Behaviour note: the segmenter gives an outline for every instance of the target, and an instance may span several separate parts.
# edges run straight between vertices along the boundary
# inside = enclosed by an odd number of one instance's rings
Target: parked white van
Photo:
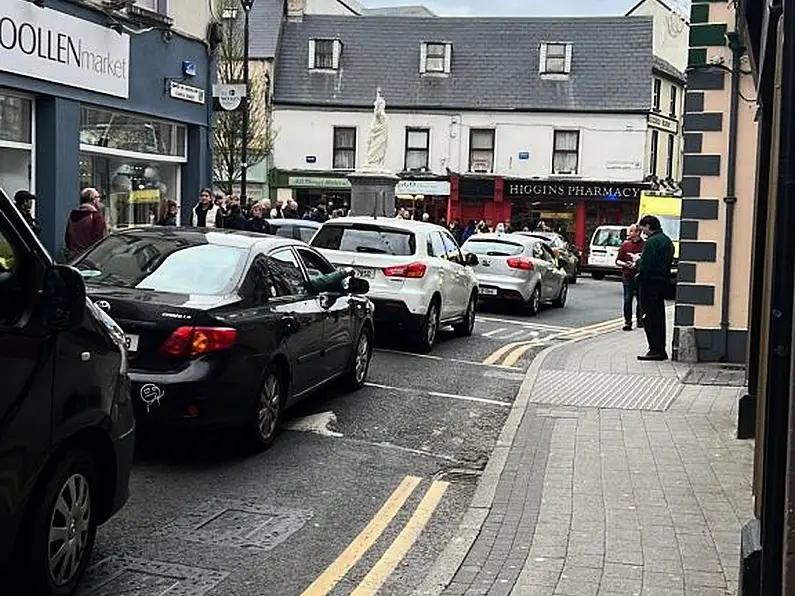
[[[621,270],[615,263],[619,248],[626,237],[626,227],[618,225],[602,225],[595,230],[590,243],[587,263],[584,267],[584,271],[590,272],[594,279],[602,279],[607,275],[621,275]]]

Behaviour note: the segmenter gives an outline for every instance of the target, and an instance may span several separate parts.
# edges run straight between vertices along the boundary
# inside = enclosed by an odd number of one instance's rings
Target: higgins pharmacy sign
[[[38,7],[25,0],[0,0],[0,70],[104,94],[125,98],[129,98],[129,69],[130,39],[128,34],[119,34],[108,28],[51,9]]]

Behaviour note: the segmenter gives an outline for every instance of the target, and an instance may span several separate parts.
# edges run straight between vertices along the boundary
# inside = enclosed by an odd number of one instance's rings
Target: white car
[[[375,305],[376,327],[394,327],[406,331],[419,350],[427,352],[433,348],[440,325],[452,325],[459,335],[466,336],[473,334],[478,293],[477,281],[471,267],[478,262],[476,254],[466,260],[454,238],[445,228],[429,223],[392,218],[348,217],[326,221],[311,240],[311,245],[319,250],[334,264],[341,267],[354,266],[358,275],[368,280],[370,285],[368,296]]]
[[[619,249],[626,236],[626,226],[612,225],[602,225],[595,230],[590,243],[587,263],[583,270],[591,273],[592,277],[598,280],[602,279],[607,275],[621,275],[621,268],[616,265],[616,260]]]

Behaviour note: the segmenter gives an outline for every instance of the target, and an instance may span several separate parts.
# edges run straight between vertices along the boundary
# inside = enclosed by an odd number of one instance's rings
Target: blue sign
[[[606,200],[611,201],[619,200],[620,197],[614,192],[610,192],[602,197]]]
[[[187,77],[192,77],[196,76],[197,71],[196,66],[193,62],[185,60],[187,61],[183,61],[182,66],[183,75]]]
[[[519,152],[518,158],[520,159],[518,160],[529,160],[530,156],[530,153],[526,151],[521,151],[523,152]]]
[[[313,164],[317,162],[317,157],[313,155],[308,155],[305,157],[306,163]]]

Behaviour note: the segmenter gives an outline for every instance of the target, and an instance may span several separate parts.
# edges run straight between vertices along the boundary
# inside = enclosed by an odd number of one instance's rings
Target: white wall
[[[546,177],[551,175],[554,128],[580,130],[580,177],[593,180],[632,181],[641,180],[645,175],[646,118],[642,115],[567,114],[538,113],[528,114],[510,113],[423,114],[391,112],[387,109],[390,121],[387,157],[387,168],[397,172],[404,169],[405,129],[411,127],[430,128],[430,168],[435,173],[444,174],[446,166],[457,172],[466,172],[469,167],[469,128],[496,128],[495,145],[496,174],[517,177]],[[333,131],[334,126],[357,127],[357,166],[363,165],[368,133],[372,116],[369,112],[352,112],[286,109],[275,107],[274,112],[274,164],[277,169],[327,171],[332,169]],[[519,161],[518,154],[525,151],[530,153],[530,159]],[[317,158],[316,164],[308,164],[305,157],[311,155]]]
[[[686,69],[688,59],[689,37],[689,26],[680,15],[668,10],[656,0],[647,0],[632,12],[632,16],[653,16],[653,36],[654,54],[670,63],[683,73]]]

